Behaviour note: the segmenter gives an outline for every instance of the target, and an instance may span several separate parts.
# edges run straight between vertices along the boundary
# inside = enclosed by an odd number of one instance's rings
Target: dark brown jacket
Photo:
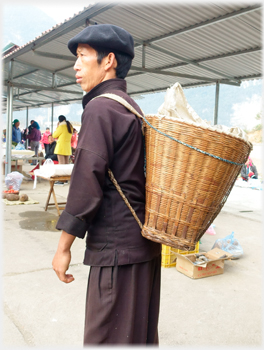
[[[140,108],[126,93],[126,81],[122,79],[111,79],[99,84],[83,97],[83,103],[84,111],[82,117],[82,124],[79,137],[66,207],[58,221],[57,228],[65,231],[80,238],[84,238],[87,231],[86,248],[84,263],[93,266],[110,266],[136,263],[150,260],[160,254],[161,246],[142,237],[139,226],[135,219],[107,175],[108,168],[110,168],[123,191],[142,223],[144,223],[145,193],[144,160],[144,146],[140,120],[122,105],[115,101],[102,97],[92,100],[96,96],[105,93],[114,93],[124,98],[141,114]]]

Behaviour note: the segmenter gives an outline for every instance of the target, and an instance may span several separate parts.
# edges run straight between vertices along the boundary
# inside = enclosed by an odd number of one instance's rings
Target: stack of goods
[[[20,194],[19,190],[14,190],[11,185],[9,189],[10,190],[4,190],[2,193],[2,197],[3,199],[7,199],[9,201],[19,201],[24,202],[28,201],[28,195],[26,194]]]

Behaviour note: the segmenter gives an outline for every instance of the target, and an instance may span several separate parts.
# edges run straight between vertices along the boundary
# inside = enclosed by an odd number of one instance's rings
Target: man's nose
[[[80,69],[80,64],[79,59],[78,57],[74,65],[73,69],[76,71]]]

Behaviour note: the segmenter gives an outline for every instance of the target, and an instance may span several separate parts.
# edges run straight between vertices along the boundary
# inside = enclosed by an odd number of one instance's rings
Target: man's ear
[[[117,61],[115,57],[115,54],[111,52],[105,57],[105,59],[104,66],[106,71],[113,69],[111,68],[116,69],[117,65]]]

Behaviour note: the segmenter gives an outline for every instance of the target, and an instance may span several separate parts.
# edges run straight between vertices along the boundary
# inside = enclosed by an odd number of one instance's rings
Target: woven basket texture
[[[183,250],[194,250],[197,243],[223,207],[240,172],[242,166],[230,164],[201,153],[160,134],[145,123],[146,161],[146,194],[145,221],[142,231],[142,235],[150,240]],[[245,141],[233,136],[164,117],[162,119],[154,115],[146,115],[146,119],[157,129],[179,140],[206,152],[237,163],[245,164],[252,147]]]

